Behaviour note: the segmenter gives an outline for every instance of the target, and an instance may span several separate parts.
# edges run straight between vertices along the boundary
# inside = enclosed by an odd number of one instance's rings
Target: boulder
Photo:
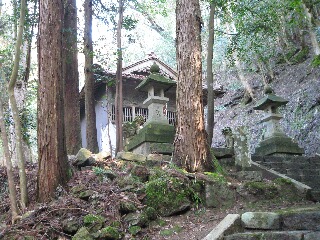
[[[232,206],[235,200],[235,194],[233,190],[231,190],[227,184],[223,182],[215,181],[208,181],[206,182],[205,183],[205,203],[207,207],[220,208],[224,207],[227,208]]]
[[[150,175],[150,171],[148,170],[149,169],[143,166],[138,165],[134,166],[131,170],[131,175],[137,177],[141,182],[145,182],[148,181]]]
[[[78,167],[79,168],[83,167],[90,166],[94,165],[96,161],[92,156],[92,153],[88,150],[84,148],[81,148],[77,154],[76,156],[76,160],[72,163],[73,165]]]
[[[80,228],[77,232],[72,238],[72,240],[94,240],[93,236],[91,235],[86,227],[81,227],[83,228]]]
[[[62,222],[62,226],[63,232],[64,232],[68,234],[73,234],[77,232],[80,227],[80,225],[78,221],[78,220],[73,217],[69,217],[71,218],[64,219]]]
[[[86,186],[82,185],[78,185],[76,186],[71,189],[71,193],[76,197],[86,201],[95,193],[94,191],[86,188]]]
[[[105,218],[99,215],[89,214],[85,216],[83,222],[84,220],[84,226],[88,228],[90,232],[94,233],[98,231],[103,227],[105,222]]]
[[[148,217],[145,214],[137,212],[135,213],[131,213],[127,214],[124,218],[124,221],[130,226],[137,226],[144,227],[148,225],[149,221]]]
[[[243,214],[242,213],[241,220],[242,224],[245,228],[254,229],[273,230],[280,229],[280,218],[279,214],[274,213],[270,212],[247,212]]]
[[[118,159],[119,159],[127,161],[140,162],[145,162],[146,160],[146,156],[145,156],[141,154],[136,154],[129,152],[119,152],[116,157]]]
[[[134,203],[127,201],[121,201],[120,204],[119,210],[122,215],[134,212],[138,209],[137,208]]]
[[[106,227],[100,230],[99,237],[99,239],[103,239],[114,240],[121,239],[121,235],[117,229],[113,227],[109,226]]]

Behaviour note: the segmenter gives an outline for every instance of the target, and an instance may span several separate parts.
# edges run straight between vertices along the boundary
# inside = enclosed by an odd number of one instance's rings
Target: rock
[[[320,231],[316,231],[318,232],[306,233],[304,236],[304,240],[313,240],[320,239]]]
[[[282,214],[281,214],[283,222],[283,229],[286,230],[309,230],[320,231],[320,211],[308,212],[302,211],[304,212],[289,212]]]
[[[236,173],[236,178],[241,181],[262,181],[263,177],[262,176],[262,171],[241,171]]]
[[[81,227],[83,228],[80,228],[77,232],[72,238],[72,240],[94,240],[94,239],[91,235],[86,227]]]
[[[149,222],[148,218],[145,214],[136,212],[137,213],[131,213],[127,214],[124,218],[124,221],[130,226],[135,226],[146,227]]]
[[[84,220],[84,226],[88,228],[90,232],[96,232],[102,228],[104,224],[105,220],[105,218],[99,215],[89,214],[85,216],[83,222]]]
[[[78,185],[76,186],[71,189],[71,193],[76,197],[86,201],[92,196],[95,192],[92,190],[87,189],[86,186],[82,185]]]
[[[121,235],[117,229],[113,227],[109,226],[106,227],[100,230],[99,238],[103,239],[114,240],[121,239]]]
[[[144,214],[146,215],[148,219],[152,221],[157,219],[157,214],[156,210],[152,207],[146,207],[143,211]]]
[[[273,230],[280,229],[280,218],[279,214],[274,213],[270,212],[247,212],[243,214],[242,213],[241,220],[242,224],[245,228],[254,229]]]
[[[202,240],[213,240],[213,239],[217,240],[221,240],[223,239],[225,235],[231,234],[235,232],[238,232],[241,228],[240,215],[238,214],[228,214],[210,233]]]
[[[284,232],[251,232],[239,233],[227,236],[223,239],[228,240],[302,240],[304,235],[307,232],[296,231],[288,232],[282,231]]]
[[[105,159],[111,158],[111,153],[107,151],[102,151],[95,155],[96,159],[100,161],[107,160]]]
[[[116,158],[119,159],[127,161],[141,162],[145,162],[146,160],[146,156],[145,156],[141,154],[136,154],[129,152],[120,152],[118,153]]]
[[[120,206],[119,210],[122,215],[134,212],[138,209],[137,208],[132,202],[126,201],[122,201],[120,202]]]
[[[231,148],[212,148],[214,156],[219,159],[222,158],[229,158],[234,156],[234,150]]]
[[[76,156],[76,160],[73,163],[73,165],[78,167],[79,168],[89,166],[91,166],[95,164],[95,160],[92,156],[92,153],[88,150],[84,148],[81,148],[77,154]]]
[[[72,217],[65,219],[62,221],[62,228],[65,233],[69,234],[73,234],[77,232],[80,227],[80,225],[77,219],[76,219]]]
[[[141,182],[145,182],[148,181],[150,173],[148,169],[149,168],[147,168],[143,166],[138,165],[134,166],[131,170],[131,175],[137,177]]]
[[[235,200],[235,195],[234,191],[231,190],[227,184],[222,182],[216,181],[208,181],[210,182],[205,182],[205,203],[207,207],[211,207],[216,208],[226,207],[227,208],[232,206]]]

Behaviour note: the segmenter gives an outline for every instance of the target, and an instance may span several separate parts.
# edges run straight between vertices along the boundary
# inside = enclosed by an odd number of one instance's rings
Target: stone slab
[[[255,150],[255,154],[258,155],[264,156],[273,154],[282,153],[289,154],[300,155],[304,154],[304,150],[298,146],[298,144],[292,141],[292,139],[288,137],[284,137],[276,136],[277,137],[272,137],[264,140],[260,142],[258,146]]]
[[[309,212],[304,211],[300,212],[289,212],[282,214],[281,215],[283,224],[282,226],[284,230],[305,230],[320,231],[320,211],[313,211]]]
[[[270,231],[271,232],[251,232],[239,233],[227,236],[223,239],[228,240],[303,240],[304,235],[309,232],[301,231],[287,231],[289,232],[283,231],[278,231],[274,232]]]
[[[214,155],[217,159],[224,158],[229,158],[233,156],[234,156],[234,150],[230,148],[212,148],[213,153]]]
[[[126,147],[128,151],[131,151],[136,148],[143,143],[147,142],[156,143],[168,143],[172,144],[174,139],[175,131],[174,126],[168,124],[152,123],[148,123],[141,129],[140,130],[138,134],[132,137]]]
[[[118,152],[117,156],[115,157],[118,159],[119,159],[127,161],[141,162],[145,162],[146,160],[146,156],[145,156],[141,154],[136,154],[129,152]]]
[[[223,239],[225,235],[234,233],[235,232],[241,229],[240,219],[240,215],[238,214],[228,214],[209,234],[204,238],[201,240],[221,240]]]
[[[320,231],[316,231],[318,232],[313,232],[305,234],[304,239],[305,240],[319,240],[320,238]]]
[[[241,222],[243,226],[244,227],[250,229],[272,230],[276,230],[280,229],[280,218],[279,214],[270,212],[247,212],[241,215]]]

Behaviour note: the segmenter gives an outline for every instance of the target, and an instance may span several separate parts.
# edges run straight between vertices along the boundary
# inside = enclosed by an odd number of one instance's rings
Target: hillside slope
[[[270,84],[276,94],[290,101],[280,112],[285,116],[281,123],[282,129],[305,149],[306,155],[315,155],[315,153],[320,153],[320,67],[314,68],[310,64],[312,59],[309,57],[302,63],[291,65],[284,64],[276,66],[274,70],[275,78]],[[248,127],[249,135],[252,153],[262,137],[263,127],[259,122],[264,113],[253,110],[254,102],[245,105],[241,102],[244,91],[241,86],[235,72],[230,71],[229,73],[217,75],[217,82],[223,86],[227,91],[221,98],[216,99],[215,104],[215,126],[214,131],[213,146],[220,146],[224,145],[224,138],[221,131],[224,127],[230,127],[234,130],[237,126],[244,125]],[[263,95],[263,81],[259,74],[250,72],[246,76],[254,90],[258,101]]]

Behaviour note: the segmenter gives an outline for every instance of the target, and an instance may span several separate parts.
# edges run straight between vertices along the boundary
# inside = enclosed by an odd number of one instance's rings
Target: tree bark
[[[65,144],[64,115],[63,84],[62,64],[64,51],[62,42],[63,16],[63,2],[58,0],[42,0],[40,3],[39,37],[38,42],[38,66],[39,70],[38,91],[38,156],[39,160],[38,179],[37,191],[38,195],[38,201],[43,202],[50,201],[55,195],[56,188],[59,186],[65,186],[70,175],[66,149]]]
[[[17,199],[16,195],[16,190],[14,180],[14,176],[12,168],[12,164],[10,156],[9,144],[6,127],[5,124],[5,120],[4,115],[2,97],[3,99],[2,93],[3,89],[1,89],[0,96],[0,126],[2,141],[2,146],[3,146],[5,162],[7,174],[9,189],[9,196],[12,214],[12,223],[14,223],[18,215]],[[4,78],[1,80],[4,81]],[[4,75],[2,72],[2,76]]]
[[[174,162],[178,165],[190,172],[202,171],[213,168],[212,160],[206,135],[203,110],[202,75],[201,50],[201,15],[200,11],[199,0],[176,0],[176,24],[177,47],[177,67],[178,71],[177,90],[177,117],[176,134],[174,144]]]
[[[208,143],[210,147],[211,147],[213,135],[214,121],[214,100],[213,79],[213,72],[212,63],[213,57],[214,35],[214,24],[215,6],[215,2],[211,2],[210,5],[209,22],[208,26],[209,34],[208,39],[207,60],[207,78],[208,98],[207,96],[208,101],[207,108],[208,108],[207,115],[207,125]]]
[[[14,64],[8,87],[8,91],[14,123],[15,127],[16,145],[16,149],[18,161],[20,180],[21,202],[22,207],[24,210],[27,206],[28,202],[27,181],[25,169],[25,158],[23,152],[22,141],[23,143],[22,133],[22,129],[20,121],[19,111],[14,93],[15,85],[17,81],[18,73],[20,58],[21,50],[20,50],[22,43],[24,23],[25,22],[26,4],[26,0],[22,0],[21,3],[19,25],[18,34],[17,36],[15,48]]]
[[[85,15],[84,44],[85,66],[85,102],[86,124],[86,134],[87,148],[92,152],[96,153],[99,151],[97,139],[96,116],[95,109],[94,86],[95,81],[92,69],[93,61],[93,54],[92,31],[92,0],[85,0]]]
[[[116,154],[121,151],[123,151],[123,131],[122,127],[123,117],[123,106],[122,85],[122,59],[121,32],[123,21],[123,13],[124,9],[123,8],[124,2],[123,0],[119,0],[119,5],[118,14],[119,16],[117,28],[117,52],[118,56],[117,63],[116,84],[116,99],[115,103],[116,111],[116,149],[115,154]]]
[[[79,83],[78,60],[77,37],[77,13],[76,0],[65,0],[64,6],[64,13],[63,44],[64,52],[63,67],[64,89],[64,99],[66,100],[64,103],[65,113],[65,125],[66,143],[67,153],[71,155],[75,155],[79,150],[81,146],[80,125],[80,117],[79,94]]]

